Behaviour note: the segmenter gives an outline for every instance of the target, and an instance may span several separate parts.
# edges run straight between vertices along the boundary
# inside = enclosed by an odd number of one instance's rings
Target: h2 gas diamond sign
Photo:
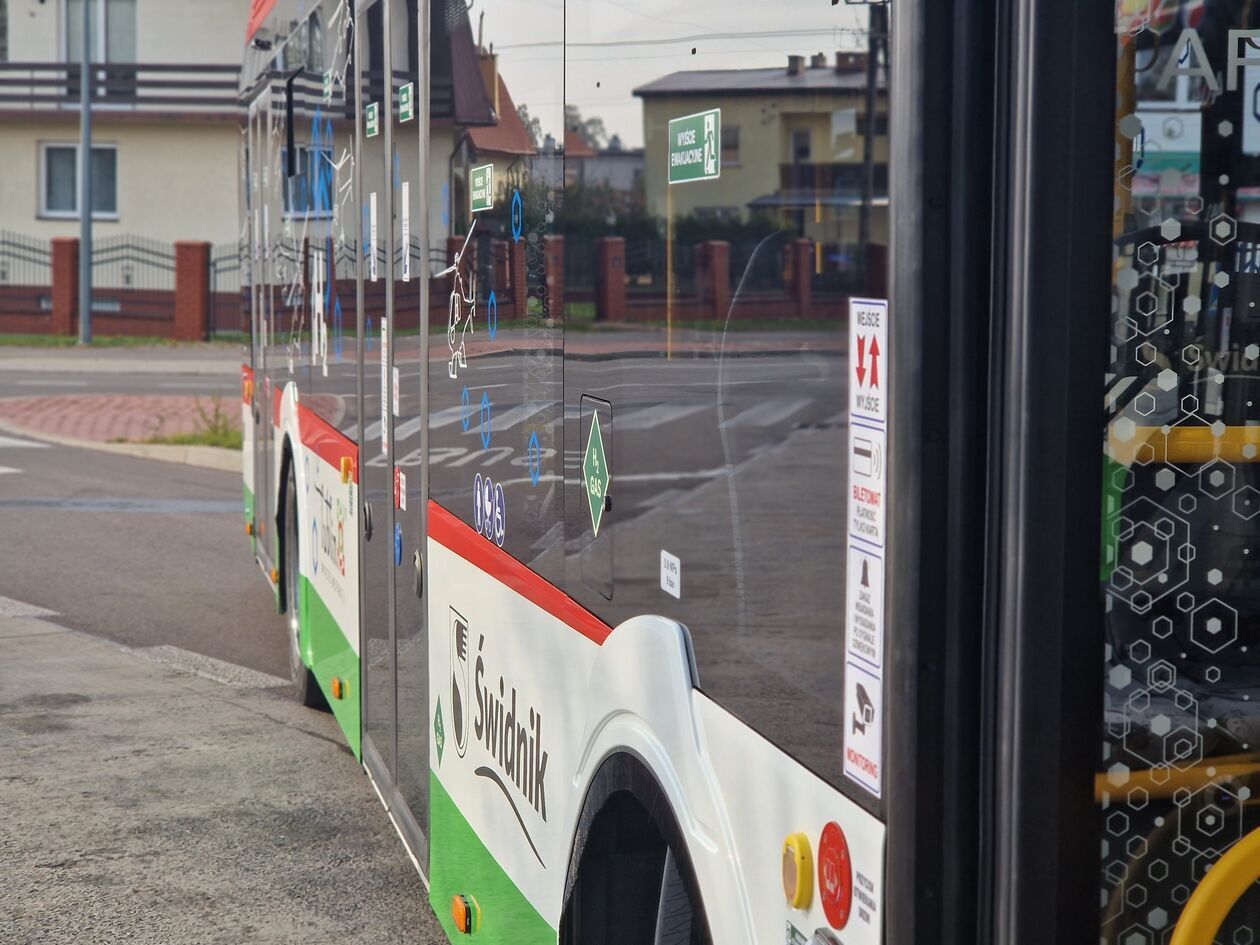
[[[606,460],[598,411],[592,413],[592,423],[583,462],[584,481],[589,504],[593,530],[597,537],[605,506],[611,477]]]

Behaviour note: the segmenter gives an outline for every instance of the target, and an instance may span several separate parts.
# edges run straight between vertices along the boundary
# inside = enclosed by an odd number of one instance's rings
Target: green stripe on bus
[[[244,519],[246,523],[252,523],[254,518],[254,494],[247,484],[243,484],[243,509]],[[251,550],[255,550],[255,537],[251,534],[249,537]]]
[[[454,942],[463,938],[454,927],[449,906],[454,895],[473,895],[481,908],[482,924],[474,939],[481,943],[499,943],[517,945],[555,945],[558,931],[547,923],[517,887],[488,850],[443,787],[435,772],[430,773],[430,836],[429,851],[430,903],[449,938]],[[447,756],[447,763],[461,763],[452,751]],[[496,790],[487,781],[486,790]]]
[[[359,657],[350,644],[345,633],[307,578],[302,576],[300,586],[300,639],[304,660],[312,668],[332,710],[356,758],[360,758],[360,722]],[[335,675],[348,685],[348,694],[340,700],[331,697],[331,680]]]

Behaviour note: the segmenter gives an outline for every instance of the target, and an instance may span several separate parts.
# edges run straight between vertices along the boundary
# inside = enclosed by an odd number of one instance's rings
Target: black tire
[[[285,507],[283,541],[283,581],[286,624],[292,693],[295,700],[305,706],[313,708],[324,708],[327,704],[314,673],[306,666],[302,657],[300,643],[300,606],[299,551],[300,531],[298,519],[295,475],[290,461],[285,488]]]

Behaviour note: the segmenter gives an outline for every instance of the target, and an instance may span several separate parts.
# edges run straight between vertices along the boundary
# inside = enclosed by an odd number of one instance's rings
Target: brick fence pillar
[[[797,239],[790,244],[790,267],[793,296],[797,304],[799,317],[808,317],[811,304],[812,284],[812,275],[814,267],[814,250],[812,241],[805,239]]]
[[[564,318],[564,237],[560,235],[546,235],[544,239],[544,256],[549,315],[553,318]]]
[[[626,313],[625,257],[625,240],[621,237],[603,237],[596,240],[597,257],[595,320],[625,321]]]
[[[78,275],[79,261],[79,240],[72,237],[54,237],[51,241],[51,333],[58,335],[74,335],[77,330],[79,283]]]
[[[511,297],[516,317],[525,317],[528,313],[528,286],[526,256],[527,243],[523,240],[515,240],[510,243],[508,248],[509,262],[509,279],[511,290]]]
[[[210,293],[209,289],[210,243],[202,241],[178,241],[174,244],[175,254],[175,280],[174,337],[179,340],[208,340],[210,327]]]
[[[703,282],[698,286],[702,295],[712,306],[712,319],[721,320],[726,318],[730,305],[730,245],[728,241],[713,240],[702,243],[700,257],[703,261]]]

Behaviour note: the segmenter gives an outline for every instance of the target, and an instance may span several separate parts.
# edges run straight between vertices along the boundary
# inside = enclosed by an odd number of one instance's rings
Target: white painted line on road
[[[159,645],[147,647],[128,648],[130,652],[149,660],[223,684],[237,688],[276,688],[289,685],[289,681],[285,679],[190,651],[171,645]]]
[[[20,473],[21,470],[11,467],[4,466],[0,466],[0,475],[9,474]]]
[[[663,404],[663,405],[639,409],[615,421],[614,432],[638,431],[654,429],[667,423],[673,422],[703,411],[710,409],[711,404]]]
[[[64,387],[86,387],[88,382],[81,380],[17,380],[16,383],[21,386]]]
[[[758,426],[760,427],[771,426],[784,420],[810,404],[810,400],[800,399],[773,398],[748,409],[725,421],[721,426],[730,427]]]
[[[20,617],[29,618],[38,618],[56,616],[57,612],[9,598],[0,596],[0,618],[16,618]]]
[[[0,448],[35,448],[37,449],[48,448],[48,444],[40,442],[20,439],[0,435]]]

